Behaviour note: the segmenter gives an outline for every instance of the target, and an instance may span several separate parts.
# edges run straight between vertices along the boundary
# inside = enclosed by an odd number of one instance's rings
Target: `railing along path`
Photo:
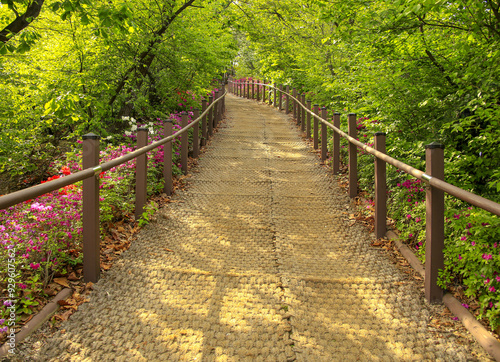
[[[500,204],[452,185],[444,181],[444,146],[438,143],[432,143],[426,146],[426,171],[421,171],[386,154],[385,138],[386,134],[382,132],[375,133],[375,149],[357,141],[356,114],[348,113],[348,133],[343,132],[340,128],[340,113],[333,113],[333,123],[326,120],[327,116],[326,108],[315,105],[311,112],[311,100],[306,101],[305,93],[299,96],[296,89],[290,95],[290,86],[272,85],[266,82],[241,80],[234,81],[230,78],[229,83],[230,92],[242,97],[260,100],[260,86],[269,88],[269,93],[268,103],[283,111],[283,94],[285,98],[284,111],[290,114],[290,98],[292,102],[293,115],[301,129],[310,138],[312,129],[313,145],[314,149],[318,149],[321,142],[321,157],[323,161],[327,159],[327,127],[334,131],[332,159],[333,163],[333,172],[338,174],[340,167],[340,137],[347,139],[349,143],[348,151],[349,195],[352,198],[357,196],[357,147],[362,149],[375,157],[375,234],[377,238],[385,236],[386,232],[387,208],[386,163],[394,166],[408,174],[424,182],[428,185],[426,192],[426,248],[425,279],[425,297],[430,302],[441,302],[443,298],[443,290],[437,285],[439,269],[444,269],[444,192],[496,215],[500,217]],[[266,92],[262,91],[262,101],[266,103]],[[319,121],[322,127],[320,143],[319,136]]]
[[[83,223],[83,272],[85,282],[98,282],[100,275],[100,240],[99,213],[99,174],[136,158],[136,192],[135,215],[136,221],[142,215],[147,198],[147,160],[146,153],[160,146],[165,145],[163,165],[163,174],[165,181],[164,192],[170,196],[172,192],[172,141],[177,137],[181,136],[181,165],[183,174],[187,174],[188,156],[188,130],[193,127],[193,157],[198,157],[200,144],[203,145],[212,135],[214,130],[218,125],[225,110],[225,97],[227,92],[222,89],[215,92],[215,96],[210,96],[208,101],[202,101],[202,112],[200,116],[198,108],[194,110],[194,120],[188,125],[187,112],[182,112],[181,130],[172,135],[172,120],[165,121],[164,128],[165,138],[147,145],[148,139],[148,128],[141,128],[137,129],[137,150],[99,165],[99,136],[92,133],[83,136],[83,150],[82,171],[54,180],[22,190],[11,193],[0,197],[0,209],[4,209],[70,185],[83,181],[82,197],[83,201],[82,219]],[[201,130],[202,138],[198,138],[200,131],[199,126],[200,120],[202,124]]]

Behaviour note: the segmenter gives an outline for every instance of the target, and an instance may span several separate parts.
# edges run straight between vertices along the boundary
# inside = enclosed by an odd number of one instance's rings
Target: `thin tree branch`
[[[7,43],[15,35],[30,25],[30,24],[35,18],[39,16],[40,12],[45,0],[35,0],[29,4],[24,14],[20,15],[13,9],[14,13],[16,14],[16,18],[8,25],[4,29],[0,31],[0,42]]]

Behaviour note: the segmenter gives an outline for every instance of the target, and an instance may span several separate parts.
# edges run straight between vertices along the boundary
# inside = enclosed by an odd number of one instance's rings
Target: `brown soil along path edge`
[[[419,291],[406,285],[406,275],[397,269],[380,250],[370,247],[370,236],[359,225],[350,226],[347,210],[349,199],[335,184],[285,115],[265,105],[227,95],[227,121],[215,136],[211,146],[199,161],[199,169],[189,179],[191,187],[175,196],[176,201],[161,211],[158,220],[145,228],[131,247],[96,286],[90,302],[83,305],[41,349],[39,359],[54,361],[232,361],[236,360],[269,361],[395,361],[464,361],[473,359],[466,348],[453,337],[441,338],[428,325],[430,310]]]

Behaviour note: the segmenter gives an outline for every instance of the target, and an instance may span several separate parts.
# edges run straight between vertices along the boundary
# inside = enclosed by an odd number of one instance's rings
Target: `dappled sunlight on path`
[[[173,203],[159,212],[158,220],[145,228],[131,247],[97,285],[90,302],[84,305],[43,348],[44,360],[99,361],[253,360],[258,361],[439,360],[457,361],[470,359],[465,349],[452,339],[437,338],[427,326],[429,311],[421,295],[404,285],[405,276],[378,250],[371,248],[369,235],[361,227],[348,225],[346,210],[350,200],[336,185],[284,115],[267,106],[231,96],[227,97],[227,119],[200,160],[198,169],[189,178],[190,187],[175,196]]]

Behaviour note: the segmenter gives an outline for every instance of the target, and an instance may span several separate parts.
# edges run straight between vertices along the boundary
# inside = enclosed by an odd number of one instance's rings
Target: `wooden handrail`
[[[402,162],[386,154],[380,152],[373,148],[362,143],[341,130],[328,121],[311,111],[297,98],[290,94],[286,93],[294,101],[307,113],[350,142],[360,148],[378,158],[398,168],[422,181],[464,201],[481,208],[494,214],[500,217],[500,204],[465,190],[459,188],[440,179],[428,175],[424,172]],[[259,83],[258,85],[262,85],[274,89],[272,85]]]
[[[147,162],[146,153],[160,146],[171,143],[177,136],[182,136],[183,140],[181,152],[183,156],[183,171],[187,173],[187,133],[190,128],[197,126],[200,121],[216,126],[220,120],[224,107],[224,99],[227,92],[218,91],[218,97],[206,107],[203,102],[204,111],[187,126],[187,114],[182,115],[184,127],[171,136],[171,121],[167,120],[165,125],[166,137],[143,147],[148,138],[147,129],[138,129],[138,149],[125,155],[98,165],[99,145],[99,137],[93,133],[83,136],[83,170],[67,176],[5,195],[0,197],[0,209],[4,209],[83,180],[82,200],[83,204],[82,218],[83,224],[83,272],[85,282],[98,282],[100,275],[100,242],[99,219],[99,183],[95,176],[136,158],[138,159],[136,166],[136,198],[135,215],[137,220],[142,214],[143,208],[146,201],[147,185]],[[172,184],[172,173],[171,169],[172,157],[172,152],[164,152],[164,162],[165,192],[170,195]],[[212,136],[212,127],[210,127],[210,134],[206,137]],[[203,124],[202,129],[206,130],[207,125]],[[218,108],[217,112],[212,111]]]
[[[209,111],[221,100],[219,99],[208,106],[206,110],[196,119],[192,121],[189,125],[183,128],[171,136],[162,139],[151,143],[151,144],[136,150],[125,155],[91,168],[85,169],[64,177],[7,194],[0,197],[0,210],[4,209],[17,204],[37,197],[83,180],[96,175],[133,159],[171,141],[186,132],[208,114]],[[227,93],[227,90],[223,95],[224,97]]]
[[[356,114],[348,114],[349,134],[340,130],[340,113],[334,113],[333,120],[335,125],[326,120],[324,114],[319,115],[319,106],[314,104],[314,111],[311,110],[311,100],[305,100],[305,94],[299,95],[294,87],[293,94],[283,91],[283,86],[278,87],[263,82],[256,85],[270,88],[275,95],[277,91],[284,94],[293,101],[292,106],[297,119],[297,124],[306,135],[310,138],[310,119],[314,118],[314,148],[318,149],[317,121],[334,131],[333,168],[335,174],[339,169],[339,157],[340,149],[338,135],[348,140],[349,144],[349,160],[348,164],[349,176],[349,196],[354,198],[357,194],[357,148],[363,149],[367,153],[375,156],[375,235],[380,237],[386,234],[387,207],[385,162],[424,182],[428,185],[426,192],[426,252],[425,275],[425,297],[430,302],[442,302],[443,291],[437,284],[439,270],[444,269],[444,192],[449,194],[500,217],[500,204],[450,184],[444,181],[444,145],[432,143],[426,146],[426,172],[417,169],[386,154],[385,149],[385,133],[382,140],[380,132],[375,135],[378,150],[364,144],[356,139]],[[238,84],[245,86],[245,81],[238,81]],[[274,104],[276,108],[276,95]],[[307,123],[305,118],[307,112]]]

